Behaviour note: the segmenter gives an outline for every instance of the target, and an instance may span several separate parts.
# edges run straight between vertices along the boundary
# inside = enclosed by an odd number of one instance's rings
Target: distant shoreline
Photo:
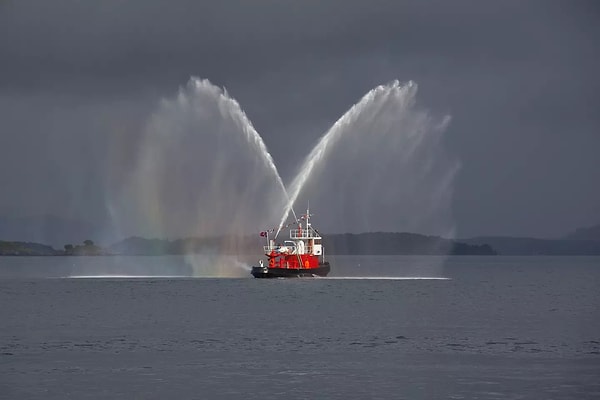
[[[146,256],[200,254],[260,254],[264,242],[256,236],[224,237],[190,238],[171,240],[130,237],[105,248],[95,245],[93,241],[87,240],[81,245],[66,244],[63,249],[58,250],[48,245],[30,242],[0,241],[0,255],[5,256],[93,256],[138,255]],[[497,255],[496,251],[487,244],[469,244],[445,238],[409,233],[394,233],[376,232],[357,234],[337,234],[325,235],[323,241],[326,254],[339,255]]]
[[[600,255],[600,240],[552,239],[546,239],[510,237],[483,237],[463,239],[448,239],[440,237],[409,233],[372,232],[356,234],[332,234],[324,235],[325,254],[336,255],[486,255],[544,256],[542,255],[587,256]],[[64,249],[56,249],[48,245],[32,242],[0,241],[0,256],[109,256],[128,255],[151,256],[200,254],[223,254],[234,255],[239,254],[260,255],[263,243],[262,239],[255,236],[188,238],[172,240],[130,237],[105,248],[98,246],[91,240],[86,240],[80,245],[65,244]]]

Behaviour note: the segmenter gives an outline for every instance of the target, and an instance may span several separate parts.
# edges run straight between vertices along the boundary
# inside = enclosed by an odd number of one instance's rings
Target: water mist
[[[237,254],[241,236],[255,233],[268,223],[274,225],[287,197],[283,183],[262,139],[236,101],[225,92],[208,81],[192,78],[175,98],[164,100],[150,119],[141,142],[137,163],[116,207],[122,232],[160,238],[203,237],[226,238],[208,252]],[[230,267],[231,261],[221,262],[218,255],[213,254],[208,257],[189,257],[196,271],[216,270],[219,275],[244,275],[242,268]]]
[[[287,190],[262,139],[237,102],[207,80],[192,79],[174,98],[164,100],[149,121],[141,142],[135,167],[112,209],[123,234],[165,238],[198,237],[227,237],[226,245],[200,251],[190,248],[186,261],[199,276],[247,276],[247,264],[236,257],[240,235],[255,234],[261,229],[284,225],[294,204],[303,207],[309,200],[321,232],[337,232],[402,231],[451,236],[453,227],[450,211],[453,180],[459,164],[444,152],[442,140],[449,117],[435,118],[416,106],[417,84],[410,82],[403,84],[397,81],[374,88],[347,111],[322,137],[306,157]]]
[[[414,104],[418,87],[413,81],[405,84],[394,81],[387,85],[378,86],[370,91],[344,114],[321,138],[300,167],[297,175],[288,188],[290,199],[280,219],[281,225],[288,217],[289,210],[302,193],[304,202],[310,200],[319,216],[320,226],[330,232],[405,231],[448,236],[452,236],[454,227],[450,211],[453,180],[459,164],[446,154],[443,149],[442,136],[450,117],[434,118]]]

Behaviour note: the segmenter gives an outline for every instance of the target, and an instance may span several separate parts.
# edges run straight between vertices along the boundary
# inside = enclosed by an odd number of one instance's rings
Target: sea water
[[[199,398],[290,399],[315,398],[352,399],[429,399],[433,398],[478,399],[583,399],[600,397],[600,257],[450,257],[441,269],[436,257],[331,257],[332,278],[260,280],[249,278],[209,279],[184,277],[188,271],[183,257],[0,257],[0,399],[130,399]],[[103,276],[95,279],[70,279],[66,276]]]

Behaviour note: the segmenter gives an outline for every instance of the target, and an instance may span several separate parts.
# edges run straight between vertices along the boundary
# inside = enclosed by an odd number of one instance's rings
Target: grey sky
[[[101,224],[107,215],[102,192],[120,178],[135,153],[135,137],[161,97],[172,96],[193,74],[223,86],[237,99],[262,135],[284,177],[289,177],[302,155],[335,120],[373,86],[396,79],[419,83],[418,105],[453,117],[444,139],[446,148],[462,162],[455,184],[453,208],[459,236],[490,234],[557,236],[578,227],[600,222],[600,46],[600,6],[595,1],[242,1],[201,2],[197,1],[0,1],[0,215],[50,213]],[[292,137],[305,137],[306,148],[290,155],[284,150]],[[110,156],[110,170],[95,168]]]

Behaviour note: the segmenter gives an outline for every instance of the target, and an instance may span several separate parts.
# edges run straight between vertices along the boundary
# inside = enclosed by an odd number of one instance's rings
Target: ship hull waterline
[[[319,263],[319,267],[315,268],[302,269],[286,268],[274,268],[252,267],[251,274],[256,278],[294,278],[317,277],[326,277],[330,271],[330,266],[329,262]]]

